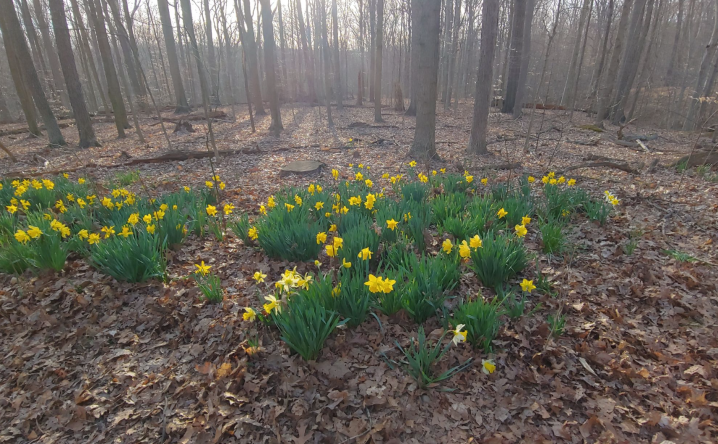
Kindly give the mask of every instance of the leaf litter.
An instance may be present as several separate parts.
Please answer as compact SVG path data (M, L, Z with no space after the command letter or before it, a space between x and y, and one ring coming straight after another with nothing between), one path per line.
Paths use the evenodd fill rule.
M464 172L498 182L522 173L537 175L578 164L590 154L646 165L657 159L660 167L635 176L618 170L584 169L573 172L580 185L598 195L608 189L621 199L620 212L603 227L584 221L570 234L570 248L557 258L538 254L540 272L551 279L558 297L532 296L529 306L543 305L538 313L505 323L495 343L497 371L487 376L477 364L438 387L421 390L399 366L395 341L406 345L417 329L406 317L377 315L354 330L341 329L329 339L318 361L309 363L290 355L274 330L260 330L261 352L249 357L241 313L258 296L251 275L259 269L275 280L284 269L296 265L303 274L311 265L270 260L232 236L221 242L193 237L169 260L169 283L125 284L100 274L82 260L69 261L63 273L0 277L0 351L5 357L0 364L0 442L292 442L424 443L439 442L716 442L718 397L716 318L718 303L715 243L718 185L695 174L663 167L689 152L694 141L686 134L661 131L645 153L603 141L594 147L571 142L595 136L578 126L590 119L576 115L572 125L564 114L550 111L543 114L538 147L524 155L521 133L526 123L498 114L490 115L490 157L471 160L464 151L470 128L471 106L463 103L457 113L439 113L436 145L442 161L419 167ZM269 118L259 118L257 133L250 133L247 119L214 123L219 149L254 148L253 153L220 158L215 167L227 185L226 199L242 210L257 215L258 204L281 187L328 181L331 167L348 176L348 163L365 162L376 176L403 170L413 135L414 120L386 110L382 128L351 124L371 121L372 109L348 107L335 114L336 129L326 129L320 107L283 107L285 130L279 139L268 135ZM71 148L47 150L39 139L7 138L7 144L20 160L19 165L2 158L2 169L28 172L84 166L84 159L96 159L86 174L106 183L128 168L113 168L125 156L142 159L167 151L159 128L145 117L146 146L115 138L111 124L95 125L103 147L81 152ZM212 174L207 158L138 166L141 180L135 191L156 195L183 185L201 185ZM228 296L221 305L200 303L197 289L184 278L198 260L206 260L220 276ZM280 167L293 160L319 160L327 166L317 175L280 177ZM174 149L206 150L203 124L196 122L197 133L171 135ZM560 309L568 316L564 335L551 339L544 315ZM466 347L452 349L442 364L448 369L472 357L480 363L481 353ZM459 294L476 293L480 286L470 273L462 277ZM698 260L684 263L665 251L681 251ZM491 165L520 162L519 170L491 169ZM531 249L539 251L537 235L530 233L525 240ZM69 143L77 143L71 127L63 131ZM636 249L628 256L624 247L636 238ZM427 332L441 328L436 320L428 321Z

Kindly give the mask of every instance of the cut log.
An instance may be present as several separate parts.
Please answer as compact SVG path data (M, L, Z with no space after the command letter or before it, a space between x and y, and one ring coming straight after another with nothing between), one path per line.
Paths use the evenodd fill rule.
M280 175L283 176L291 174L308 174L318 172L324 164L322 162L311 160L303 160L299 161L293 161L283 166L280 170Z

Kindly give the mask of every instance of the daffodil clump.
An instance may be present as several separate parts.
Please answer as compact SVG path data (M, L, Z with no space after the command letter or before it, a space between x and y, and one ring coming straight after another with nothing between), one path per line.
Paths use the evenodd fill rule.
M0 182L0 204L5 209L0 216L0 245L7 246L0 250L0 272L22 273L26 268L62 270L69 252L78 253L101 271L120 280L135 282L164 276L166 251L182 244L189 230L201 224L203 231L212 206L216 205L217 190L205 190L194 192L186 186L175 192L156 198L141 197L126 188L117 188L106 191L83 177L72 179L67 174L51 179L29 179ZM230 214L234 208L230 202L218 208L225 215Z
M193 277L204 298L211 303L218 303L223 301L224 295L220 278L216 275L211 273L210 270L213 266L207 265L202 260L199 264L195 264L195 270L193 274Z

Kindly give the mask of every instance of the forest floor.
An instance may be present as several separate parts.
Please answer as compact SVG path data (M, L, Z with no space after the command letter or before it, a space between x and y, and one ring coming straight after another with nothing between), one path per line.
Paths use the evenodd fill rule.
M529 122L496 113L490 115L490 157L473 158L465 154L472 114L470 106L462 104L457 112L439 112L437 126L437 149L442 160L419 168L464 172L495 182L520 174L542 175L584 162L589 154L623 160L642 173L630 174L613 168L584 168L565 173L597 197L609 189L622 203L603 228L585 219L569 231L569 246L561 256L538 255L538 267L552 282L558 297L536 296L528 302L531 309L542 303L538 312L504 324L495 343L496 372L487 376L480 369L485 355L468 347L453 347L445 360L448 367L473 357L477 363L434 389L422 390L402 368L388 365L386 359L399 359L395 342L406 344L417 326L403 316L372 318L354 330L342 329L329 338L318 361L308 363L289 353L275 329L262 328L260 353L248 358L241 311L258 297L252 274L261 269L273 283L287 266L303 272L316 270L313 264L275 261L231 235L222 242L191 236L168 262L168 283L125 284L99 273L82 260L70 260L61 274L0 276L0 391L0 442L181 443L253 442L286 443L633 442L716 442L718 438L718 252L718 185L715 172L678 171L668 165L691 150L696 134L626 128L625 132L649 132L660 137L646 143L649 153L602 141L596 146L577 144L600 136L578 126L591 120L578 112L570 124L565 111L538 112L534 127L541 130L541 143L529 154L524 154L522 133ZM221 159L214 167L227 185L227 197L241 210L255 215L259 204L281 187L330 181L332 167L348 177L348 163L365 163L376 177L405 171L416 120L385 108L383 126L373 125L373 107L334 109L335 130L327 130L323 108L284 105L282 114L285 130L278 139L268 135L269 117L257 118L257 133L250 132L248 119L214 122L219 150L250 149ZM107 186L122 173L138 170L140 179L129 188L154 195L186 185L201 185L213 175L208 158L115 167L129 160L160 155L168 150L159 125L150 117L140 119L148 144L139 145L132 130L127 139L117 140L113 123L95 124L102 148L46 148L43 140L19 135L1 138L20 161L13 165L4 154L0 161L2 175L82 168L72 175L93 177ZM201 259L213 266L227 291L225 302L213 305L200 302L196 287L184 278ZM203 122L192 122L197 133L170 134L174 150L205 150ZM328 166L311 176L280 176L279 168L290 160L319 160ZM545 316L560 309L567 315L564 335L550 338ZM466 273L456 294L470 294L480 290L476 276ZM62 131L71 146L78 142L72 126ZM526 245L540 251L535 231L526 236ZM520 162L518 169L492 169L492 165ZM429 320L426 331L441 328L436 320ZM657 168L647 168L657 158Z

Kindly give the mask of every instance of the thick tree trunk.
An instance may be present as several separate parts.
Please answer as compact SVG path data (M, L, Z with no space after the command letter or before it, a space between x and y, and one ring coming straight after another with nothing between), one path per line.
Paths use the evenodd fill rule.
M129 124L125 107L121 93L119 81L114 62L112 58L110 46L104 22L104 17L102 9L94 0L86 0L91 21L93 22L98 45L106 78L109 97L113 109L115 122L119 138L125 138L125 128L129 128Z
M498 29L499 12L500 6L499 0L483 0L482 12L481 41L478 72L477 76L473 119L468 151L473 154L487 154L487 134L488 120L493 88L493 69Z
M246 52L246 46L244 42L247 36L243 24L244 22L241 8L239 4L239 0L235 0L234 4L238 27L239 29L239 35L242 54L242 67L245 91L247 100L248 111L250 119L251 128L253 133L255 132L255 128L254 117L252 107L252 98L250 90L247 71Z
M412 33L411 34L410 69L410 103L405 113L408 116L416 116L417 94L418 83L417 72L417 63L419 56L418 51L419 33L416 28L419 20L418 14L419 6L416 4L417 0L410 0L411 6L411 12L410 16Z
M698 74L698 76L689 105L683 127L684 132L695 128L698 122L696 120L698 110L700 106L699 98L709 96L712 94L706 94L706 87L711 63L718 49L718 0L715 0L714 25L710 40L706 46Z
M61 73L60 63L49 32L49 26L46 20L43 7L40 0L34 0L33 5L34 5L35 13L45 49L46 56L48 58L55 87L59 89L60 97L64 106L69 108L70 104L68 95L64 88L64 80Z
M375 71L376 55L375 51L376 41L376 0L368 0L369 6L370 38L370 62L369 85L369 102L375 102Z
M608 50L608 44L610 40L610 35L614 5L614 0L609 0L608 6L606 24L599 52L599 60L593 76L594 80L591 89L589 110L595 112L595 102L597 98L603 72L604 72L604 66Z
M531 57L531 41L532 23L534 14L535 0L527 0L526 13L524 23L521 67L520 71L515 104L513 114L513 118L521 118L523 107L525 101L529 64Z
M449 24L447 21L447 35L451 39L450 50L447 59L447 81L445 85L445 91L444 110L448 110L450 106L452 97L453 89L454 77L456 74L456 63L459 32L460 22L461 0L454 0L454 5L452 31L448 29Z
M11 76L20 105L28 125L29 133L34 136L39 137L41 133L38 125L36 112L31 93L21 70L18 58L12 45L6 41L3 46L5 47L5 51ZM0 21L2 21L2 17L0 14Z
M646 9L647 0L637 0L631 15L630 30L628 37L628 43L619 72L615 97L613 101L613 106L611 112L611 120L613 124L617 124L624 120L624 109L637 73L643 47L648 29L643 29L644 22L650 26L650 16L654 2L652 0L648 5L648 12L646 15Z
M244 15L246 30L246 37L244 41L246 48L245 55L249 72L249 82L251 90L251 95L256 115L265 115L266 113L263 106L259 70L259 61L257 48L249 0L242 0L244 7Z
M276 45L274 35L272 13L271 6L269 0L260 0L262 15L262 22L264 42L264 53L265 67L267 82L267 91L269 96L269 100L271 119L271 123L269 130L277 137L283 129L277 90L276 69Z
M0 124L11 123L13 119L8 107L6 100L1 88L0 89Z
M201 56L194 30L194 26L192 16L192 8L190 0L180 0L182 11L182 17L185 31L189 39L193 56L197 63L199 80L205 117L207 121L210 142L217 158L218 156L212 125L212 121L209 115L209 85L205 73L205 69L203 65Z
M321 41L323 69L324 101L326 106L328 127L332 128L334 125L331 109L331 98L332 100L330 73L331 55L328 41L327 30L326 6L323 0L315 12L315 27L321 32Z
M582 9L581 7L578 29L574 41L573 50L566 82L562 96L561 104L571 107L574 102L574 86L577 82L579 67L579 54L581 47L582 37L588 14L591 0L583 0Z
M416 79L416 120L414 140L409 155L415 158L428 160L436 155L435 137L436 127L437 82L438 78L440 17L441 0L412 0L414 11L413 16L415 20L414 28L416 33L415 46L416 61L414 65L417 72ZM484 0L488 1L499 1L497 0Z
M440 53L440 69L439 76L440 80L439 87L440 99L442 103L446 101L449 70L448 68L451 56L452 31L453 17L453 4L455 0L444 0L444 4L443 25L441 30L443 41L443 48Z
M338 23L337 4L337 0L332 0L332 23L334 46L334 93L337 104L337 107L340 111L343 107L342 101L343 95L341 80L340 57Z
M0 0L0 8L3 12L0 16L0 24L5 46L12 46L19 65L21 74L26 81L27 88L30 92L47 131L50 145L62 146L66 144L55 117L44 93L37 73L33 64L31 56L12 0Z
M384 0L377 0L377 12L376 35L375 76L375 95L374 106L375 114L374 118L377 123L383 122L381 113L382 93L382 56L383 50Z
M79 135L79 147L84 148L92 146L100 146L96 138L89 113L86 106L79 75L77 70L64 8L63 0L49 0L49 7L58 50L60 63L66 83L67 89Z
M602 91L599 90L597 101L598 105L596 114L595 123L598 127L602 128L604 118L606 118L611 97L617 77L625 35L628 29L630 12L633 0L624 0L621 15L619 21L616 38L613 46L613 50L606 75L605 79L605 84Z
M523 51L523 35L527 4L528 0L514 0L514 10L511 31L511 42L508 73L505 94L502 109L502 113L513 113L516 103L517 89L518 91L522 57Z
M146 95L146 90L140 76L139 71L135 64L129 35L122 21L117 0L106 0L113 18L114 25L120 45L125 63L125 69L132 91L135 96L141 110L147 110L148 106Z
M20 4L21 14L27 37L30 45L30 49L32 53L34 63L36 67L41 70L42 74L43 85L46 86L45 92L51 94L53 98L57 96L57 88L55 88L51 74L48 70L40 47L39 41L27 0L21 0Z
M364 55L365 35L364 28L364 7L363 0L358 0L359 4L359 33L360 59L360 68L358 74L358 88L356 106L363 106L364 86Z
M676 26L676 30L670 54L671 54L666 76L666 85L670 86L674 86L676 79L676 68L678 64L679 54L681 50L680 46L681 36L683 25L684 8L685 0L678 0L678 9Z
M191 110L188 103L183 84L178 57L175 44L172 26L167 0L158 0L158 8L167 56L176 104L175 113L186 113Z
M218 106L220 102L219 97L219 82L216 58L214 46L211 16L209 4L209 0L204 0L203 4L204 10L205 25L207 52L207 56L209 67L209 73L211 89L210 93L211 103Z

